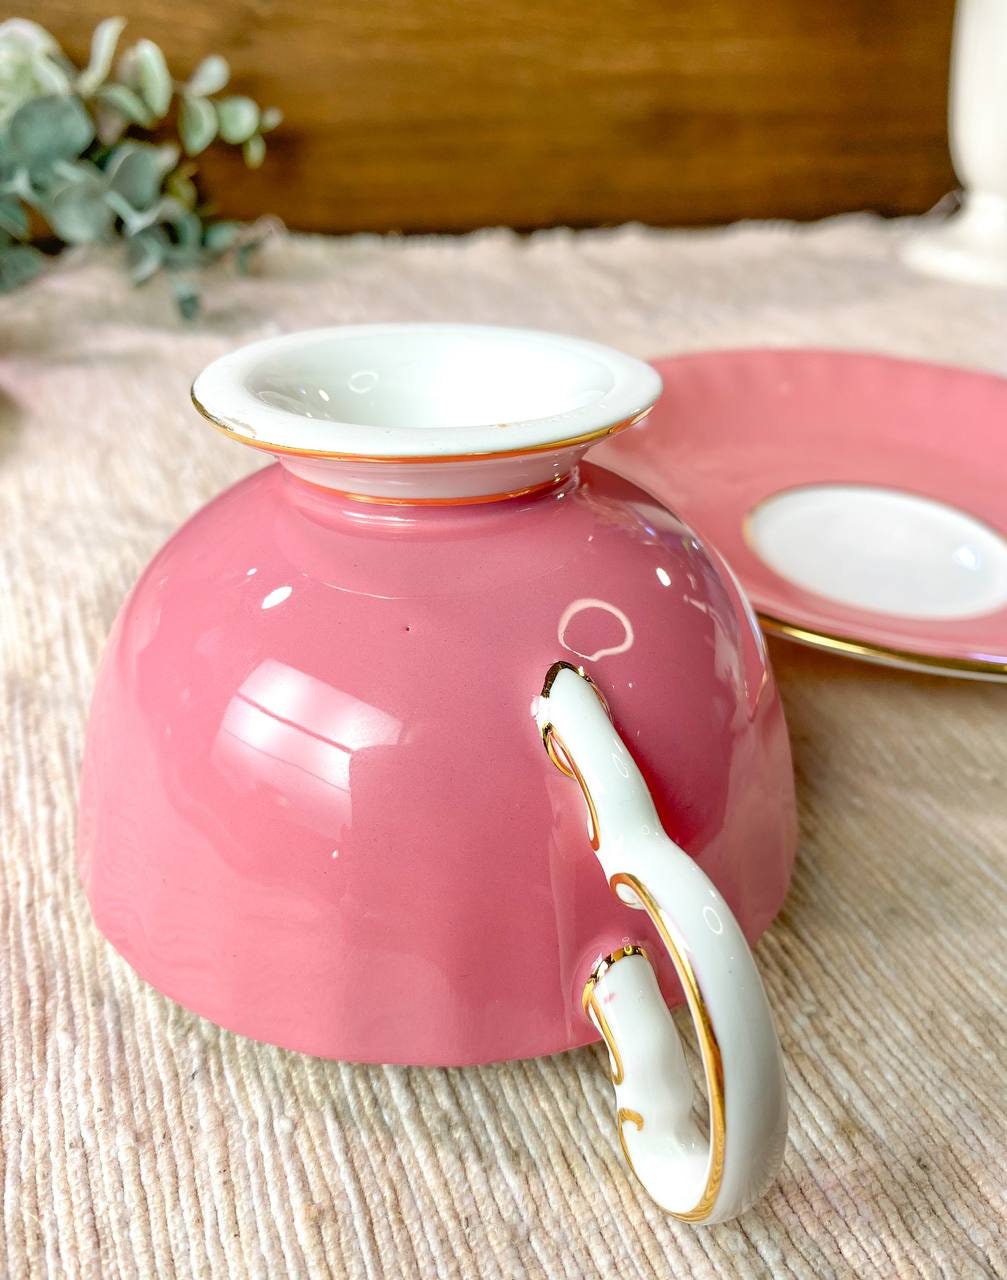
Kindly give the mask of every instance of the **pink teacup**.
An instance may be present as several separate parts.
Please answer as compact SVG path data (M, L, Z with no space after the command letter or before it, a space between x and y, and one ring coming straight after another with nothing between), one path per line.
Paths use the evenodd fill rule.
M793 782L784 720L758 625L735 580L715 553L645 491L580 459L592 443L641 419L661 392L651 367L593 343L535 331L444 325L382 325L314 331L256 343L215 362L196 381L193 396L203 414L230 436L280 459L207 504L157 554L122 608L110 639L94 698L82 781L79 866L99 928L146 979L184 1005L237 1032L300 1051L359 1062L462 1064L554 1053L604 1036L611 1054L622 1146L645 1186L669 1210L691 1220L718 1221L745 1206L776 1171L786 1118L779 1048L749 947L780 908L795 845ZM692 1119L692 1084L667 1007L686 998L699 1036L710 1103L708 1133Z

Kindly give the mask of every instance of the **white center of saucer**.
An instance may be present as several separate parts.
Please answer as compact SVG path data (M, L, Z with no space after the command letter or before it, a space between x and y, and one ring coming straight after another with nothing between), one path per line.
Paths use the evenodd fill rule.
M765 500L751 512L746 523L746 537L754 552L775 572L801 588L846 605L892 616L938 620L979 616L1007 607L1007 541L994 529L958 509L930 499L890 489L856 485L818 485L793 488Z

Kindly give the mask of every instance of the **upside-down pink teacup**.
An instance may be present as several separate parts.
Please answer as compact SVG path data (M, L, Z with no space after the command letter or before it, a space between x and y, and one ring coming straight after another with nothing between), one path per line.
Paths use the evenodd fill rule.
M213 362L194 383L196 407L228 436L279 459L212 500L166 543L137 583L115 623L96 687L83 772L79 851L82 875L98 927L145 979L187 1007L243 1035L309 1053L359 1062L454 1065L554 1053L603 1037L610 1051L620 1138L630 1164L658 1203L687 1220L718 1221L748 1204L776 1172L787 1116L778 1042L749 946L773 919L786 890L795 844L793 781L784 718L757 623L735 579L713 550L645 491L581 459L593 442L640 421L661 392L650 366L588 341L521 329L417 324L333 328L260 341ZM667 1006L685 1000L696 1028L710 1108L705 1124L694 1118L692 1079Z

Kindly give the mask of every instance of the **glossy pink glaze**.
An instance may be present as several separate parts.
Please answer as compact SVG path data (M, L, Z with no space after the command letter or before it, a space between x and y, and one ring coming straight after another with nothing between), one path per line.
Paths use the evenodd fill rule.
M182 1004L239 1033L309 1053L355 1061L458 1064L552 1053L598 1038L580 1011L580 992L592 960L624 943L651 937L645 916L616 902L589 846L581 794L547 759L531 714L547 668L559 658L583 663L606 693L618 728L637 756L669 833L711 874L753 941L777 912L786 890L795 844L793 784L784 720L757 626L729 578L685 526L639 489L593 465L557 494L475 506L425 509L372 506L316 490L271 465L224 493L190 520L156 556L125 604L110 638L94 698L82 783L79 861L96 922L140 974ZM661 977L672 999L680 993L667 963Z

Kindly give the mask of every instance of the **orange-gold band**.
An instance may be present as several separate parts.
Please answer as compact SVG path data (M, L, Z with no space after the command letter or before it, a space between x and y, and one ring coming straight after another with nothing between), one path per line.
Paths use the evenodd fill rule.
M309 480L292 472L288 472L292 480L318 491L359 502L379 505L437 507L477 505L544 493L560 488L570 479L570 473L518 489L491 494L453 497L405 498L363 494L339 489Z

